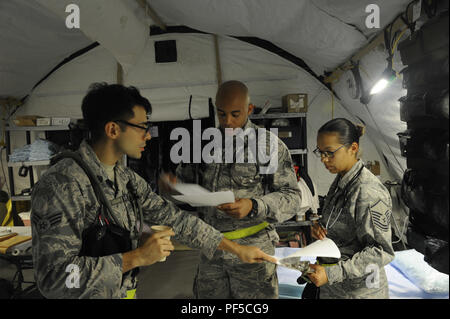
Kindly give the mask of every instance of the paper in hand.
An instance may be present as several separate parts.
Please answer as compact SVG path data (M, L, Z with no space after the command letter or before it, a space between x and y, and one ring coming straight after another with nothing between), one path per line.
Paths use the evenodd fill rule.
M178 183L174 184L169 185L174 189L180 193L184 195L195 195L206 194L210 194L211 192L204 188L199 185L195 184L181 183Z
M284 259L296 257L323 257L340 258L341 256L339 249L333 241L328 238L324 238L326 239L316 241L309 245L305 247L300 249L294 253L286 257L280 258L275 257L278 261L278 265Z
M235 203L234 193L230 191L224 191L222 192L216 192L212 193L212 192L206 194L184 195L173 195L172 197L177 200L187 203L194 207L211 206L213 207L228 203Z
M210 206L214 207L222 204L229 203L234 203L235 201L234 193L230 191L211 192L204 188L196 184L178 183L174 184L170 184L171 187L183 195L173 195L172 197L177 200L184 202L194 207Z

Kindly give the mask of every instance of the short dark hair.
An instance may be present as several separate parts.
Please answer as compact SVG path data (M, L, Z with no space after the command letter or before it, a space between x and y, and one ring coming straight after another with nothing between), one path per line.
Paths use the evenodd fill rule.
M216 104L217 106L218 102L228 98L231 96L236 96L234 95L239 94L247 97L248 101L249 102L250 102L249 93L248 87L243 83L239 81L235 80L231 80L221 84L218 89L216 96Z
M103 83L93 83L89 88L87 95L83 98L82 105L82 112L85 123L91 134L92 141L95 141L104 136L104 128L106 124L111 121L122 120L126 121L134 117L133 107L137 105L143 107L148 114L151 114L152 108L149 100L142 96L137 88L132 86L128 87L117 84L111 84Z
M337 118L332 120L331 120L326 123L319 129L318 134L323 133L338 133L338 137L341 144L345 145L349 145L355 142L359 144L359 139L364 133L365 129L363 125L359 124L354 124L350 121L344 118Z

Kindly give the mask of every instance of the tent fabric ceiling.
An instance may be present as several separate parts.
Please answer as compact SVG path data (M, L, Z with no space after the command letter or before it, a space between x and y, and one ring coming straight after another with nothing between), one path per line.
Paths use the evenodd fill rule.
M185 25L205 32L226 35L257 37L271 42L288 52L304 60L317 75L335 68L345 61L368 42L368 38L378 30L364 28L365 20L368 14L364 10L368 4L376 4L380 7L381 28L387 25L399 13L404 10L410 0L348 0L344 1L320 0L287 0L283 1L261 0L206 0L177 1L173 0L153 0L148 2L167 25ZM0 2L0 42L9 44L0 46L0 96L9 96L21 98L30 93L33 86L58 64L73 53L97 41L111 52L127 71L132 67L144 49L148 33L147 25L153 23L136 1L122 0L15 0ZM70 3L79 4L81 16L81 30L67 29L64 22L66 15L65 6Z
M147 25L152 23L137 1L121 0L16 0L0 2L0 42L9 44L0 46L0 96L11 96L20 98L30 93L33 86L66 57L96 41L108 52L103 59L98 60L98 66L105 69L106 79L116 81L116 61L120 62L124 68L130 82L141 84L148 89L156 89L175 85L180 75L167 78L168 73L159 72L158 83L138 83L145 78L145 67L141 68L143 58L152 42L149 38ZM206 1L202 0L179 1L171 0L153 0L148 2L167 25L183 25L206 32L224 35L257 37L271 42L303 60L319 75L338 66L368 42L374 31L365 29L366 5L374 2L381 8L381 27L385 26L399 13L405 10L409 1L363 0L332 1L324 0L287 0L283 1L253 0ZM398 160L400 150L394 136L404 128L398 117L399 106L397 100L403 92L399 91L401 84L397 81L394 94L385 95L386 99L375 98L369 105L377 125L358 100L352 100L346 93L345 79L341 78L335 89L346 111L368 124L369 135L383 137L375 144L381 156L387 156L390 163L397 163L391 171L395 177L400 176L405 163ZM224 41L221 36L220 47L223 59L236 59L224 69L224 78L230 79L238 73L241 81L251 82L256 80L239 73L230 72L233 68L249 70L248 75L253 74L252 68L258 68L267 74L260 78L271 79L272 83L288 78L290 74L285 67L272 70L264 55L259 56L250 63L243 64L242 57L252 52L248 47L236 45L233 50L228 50L226 45L234 42ZM214 67L204 70L204 64L195 62L195 52L189 59L187 54L185 64L193 66L191 73L184 74L185 79L193 81L193 74L200 78L193 85L214 87L215 75ZM67 29L65 25L65 6L69 3L78 3L81 10L81 30ZM363 79L366 86L384 70L386 63L384 53L380 53L362 63L369 73L373 75L372 79ZM54 91L58 86L46 85L48 92L37 89L37 96L32 96L31 101L40 96L64 104L64 93ZM56 73L45 82L52 83L59 81L71 83L70 72L61 77ZM92 68L85 69L85 81L106 80L103 76L91 72ZM73 96L73 100L76 105L80 94L69 90L86 91L86 86L75 88L68 85L66 94ZM205 74L212 78L208 83L200 83ZM77 72L81 64L72 64L73 72ZM392 105L391 114L385 109ZM27 110L33 113L30 107L33 103L29 103ZM82 61L87 57L81 56L77 60ZM185 52L189 53L190 47L185 47ZM190 84L183 80L181 86Z
M149 37L149 32L147 23L138 12L139 7L136 1L112 0L97 0L94 2L91 0L78 0L76 2L79 7L80 13L80 27L84 34L93 41L99 42L105 48L114 54L116 59L127 72L136 62L143 52ZM36 0L65 20L68 14L64 9L75 1L70 0Z
M377 5L380 9L380 28L383 28L393 21L398 14L404 11L406 7L412 0L393 1L379 0L347 0L343 1L329 0L312 0L316 7L325 12L330 16L337 18L342 22L356 27L358 31L364 34L365 37L369 38L381 30L376 28L368 29L365 24L368 13L365 12L365 9L368 5L373 4Z
M337 67L348 59L360 48L369 42L367 37L382 29L366 29L365 21L368 14L365 10L368 4L377 4L380 9L380 28L390 23L400 12L404 11L410 0L398 0L394 1L384 0L348 0L344 1L320 0L286 0L282 1L262 0L231 0L227 1L213 0L206 1L202 0L179 1L175 0L154 0L148 1L164 22L170 25L185 25L206 32L224 35L257 37L271 42L290 53L304 60L317 75L322 75L324 71L329 71Z
M56 66L73 53L93 43L80 30L68 30L60 18L35 1L23 0L15 0L13 1L0 1L0 97L7 96L22 98L30 93L34 85Z
M208 117L208 98L216 96L217 84L215 74L215 58L213 36L203 34L167 34L152 37L134 68L124 76L124 84L138 87L141 93L151 100L153 108L151 120L158 121L188 119L189 96L193 96L191 115L195 118ZM316 129L331 117L331 92L315 78L301 68L263 49L229 37L220 37L221 59L223 70L223 80L239 79L245 82L249 89L252 103L260 107L268 101L275 107L281 106L281 96L298 91L308 94L309 102L307 125L308 147L310 151L308 155L308 173L314 178L319 194L325 194L334 176L328 173L320 161L315 158L312 152L316 144ZM109 51L99 46L59 68L46 80L34 90L26 104L17 113L18 115L31 114L37 110L41 116L59 116L63 114L72 118L81 118L81 101L91 83L97 81L113 82L116 68L115 59ZM176 63L155 64L154 41L170 40L177 40L178 58ZM364 147L363 160L380 160L384 180L389 178L389 172L385 169L371 138L367 136L363 141ZM336 99L334 107L334 116L358 120ZM24 142L17 141L18 145Z

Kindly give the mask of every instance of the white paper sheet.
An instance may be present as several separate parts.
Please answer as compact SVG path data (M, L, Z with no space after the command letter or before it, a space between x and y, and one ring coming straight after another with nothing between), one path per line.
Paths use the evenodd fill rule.
M304 256L313 257L325 257L340 258L341 254L338 248L334 242L328 238L324 238L326 239L316 241L309 245L305 247L300 249L292 254L286 257L281 258L277 258L279 265L281 260L285 258L299 257L306 257Z
M210 194L211 192L204 188L199 185L195 184L181 183L177 183L175 184L170 184L171 187L177 191L184 195L195 195L206 194Z
M234 203L235 201L234 193L230 191L223 191L221 192L207 193L184 195L173 195L172 197L177 200L187 203L194 207L211 206L215 207L216 206L227 203Z
M234 203L235 201L234 193L230 191L212 192L196 184L182 183L177 183L173 184L167 179L164 181L169 184L171 188L172 188L183 195L172 195L173 198L179 201L187 203L193 207L212 206L214 207L222 204L229 203Z

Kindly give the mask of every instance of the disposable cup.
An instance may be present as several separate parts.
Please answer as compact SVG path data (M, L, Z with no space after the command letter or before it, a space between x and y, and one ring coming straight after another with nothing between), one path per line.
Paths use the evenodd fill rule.
M155 226L151 226L151 232L152 234L164 231L171 230L171 227L162 225L153 225ZM165 237L161 237L161 238L170 240L170 236L163 236ZM166 257L165 257L160 260L159 261L159 262L163 262L166 261Z

